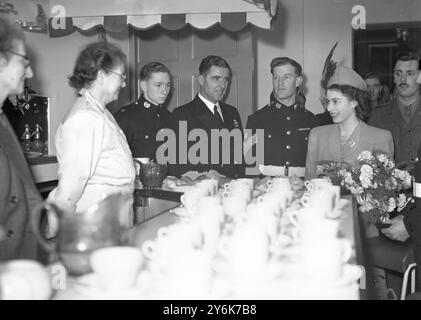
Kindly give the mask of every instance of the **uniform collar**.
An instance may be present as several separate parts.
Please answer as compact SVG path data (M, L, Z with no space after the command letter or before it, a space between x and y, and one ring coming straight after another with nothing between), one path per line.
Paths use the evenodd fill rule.
M289 109L297 109L297 102L294 102L292 105L288 106L282 103L277 100L272 92L270 96L270 105L272 106L276 109L286 108Z
M160 105L157 105L145 98L144 94L142 94L139 99L138 102L138 104L146 109L155 110L157 111L160 110Z

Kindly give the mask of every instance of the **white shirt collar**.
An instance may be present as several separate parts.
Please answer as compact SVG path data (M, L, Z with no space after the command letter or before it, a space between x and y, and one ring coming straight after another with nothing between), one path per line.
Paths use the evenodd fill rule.
M212 113L213 115L214 113L214 107L216 104L219 113L222 119L223 119L222 112L219 103L219 101L215 103L215 104L210 101L204 97L199 93L198 94L199 98L202 100Z

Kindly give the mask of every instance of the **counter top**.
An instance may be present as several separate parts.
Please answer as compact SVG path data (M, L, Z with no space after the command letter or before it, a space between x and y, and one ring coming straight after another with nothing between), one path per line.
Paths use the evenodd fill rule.
M135 189L135 199L140 198L138 197L149 198L153 198L157 199L173 201L178 202L180 201L180 198L183 193L174 191L166 190L158 188L152 189L148 189L144 188L146 189Z

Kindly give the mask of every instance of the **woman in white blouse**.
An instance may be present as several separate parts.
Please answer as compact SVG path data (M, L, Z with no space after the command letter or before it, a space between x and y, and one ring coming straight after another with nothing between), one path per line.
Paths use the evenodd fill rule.
M116 122L113 116L106 108L107 104L117 99L120 89L125 87L125 66L126 56L117 46L104 42L97 42L88 45L80 52L75 65L73 73L69 78L70 85L78 91L79 96L64 121L59 127L56 136L56 147L59 166L58 176L59 180L57 188L50 193L49 200L73 212L83 212L110 194L122 192L129 194L126 213L119 219L127 225L131 224L135 170L131 153L124 134Z

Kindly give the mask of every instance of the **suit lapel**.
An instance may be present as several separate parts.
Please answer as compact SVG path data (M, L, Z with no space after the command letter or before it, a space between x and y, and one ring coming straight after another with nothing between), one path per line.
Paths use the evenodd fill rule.
M202 127L208 130L221 128L220 127L220 126L213 114L201 99L200 99L197 94L194 100L194 117L202 124L201 128Z

